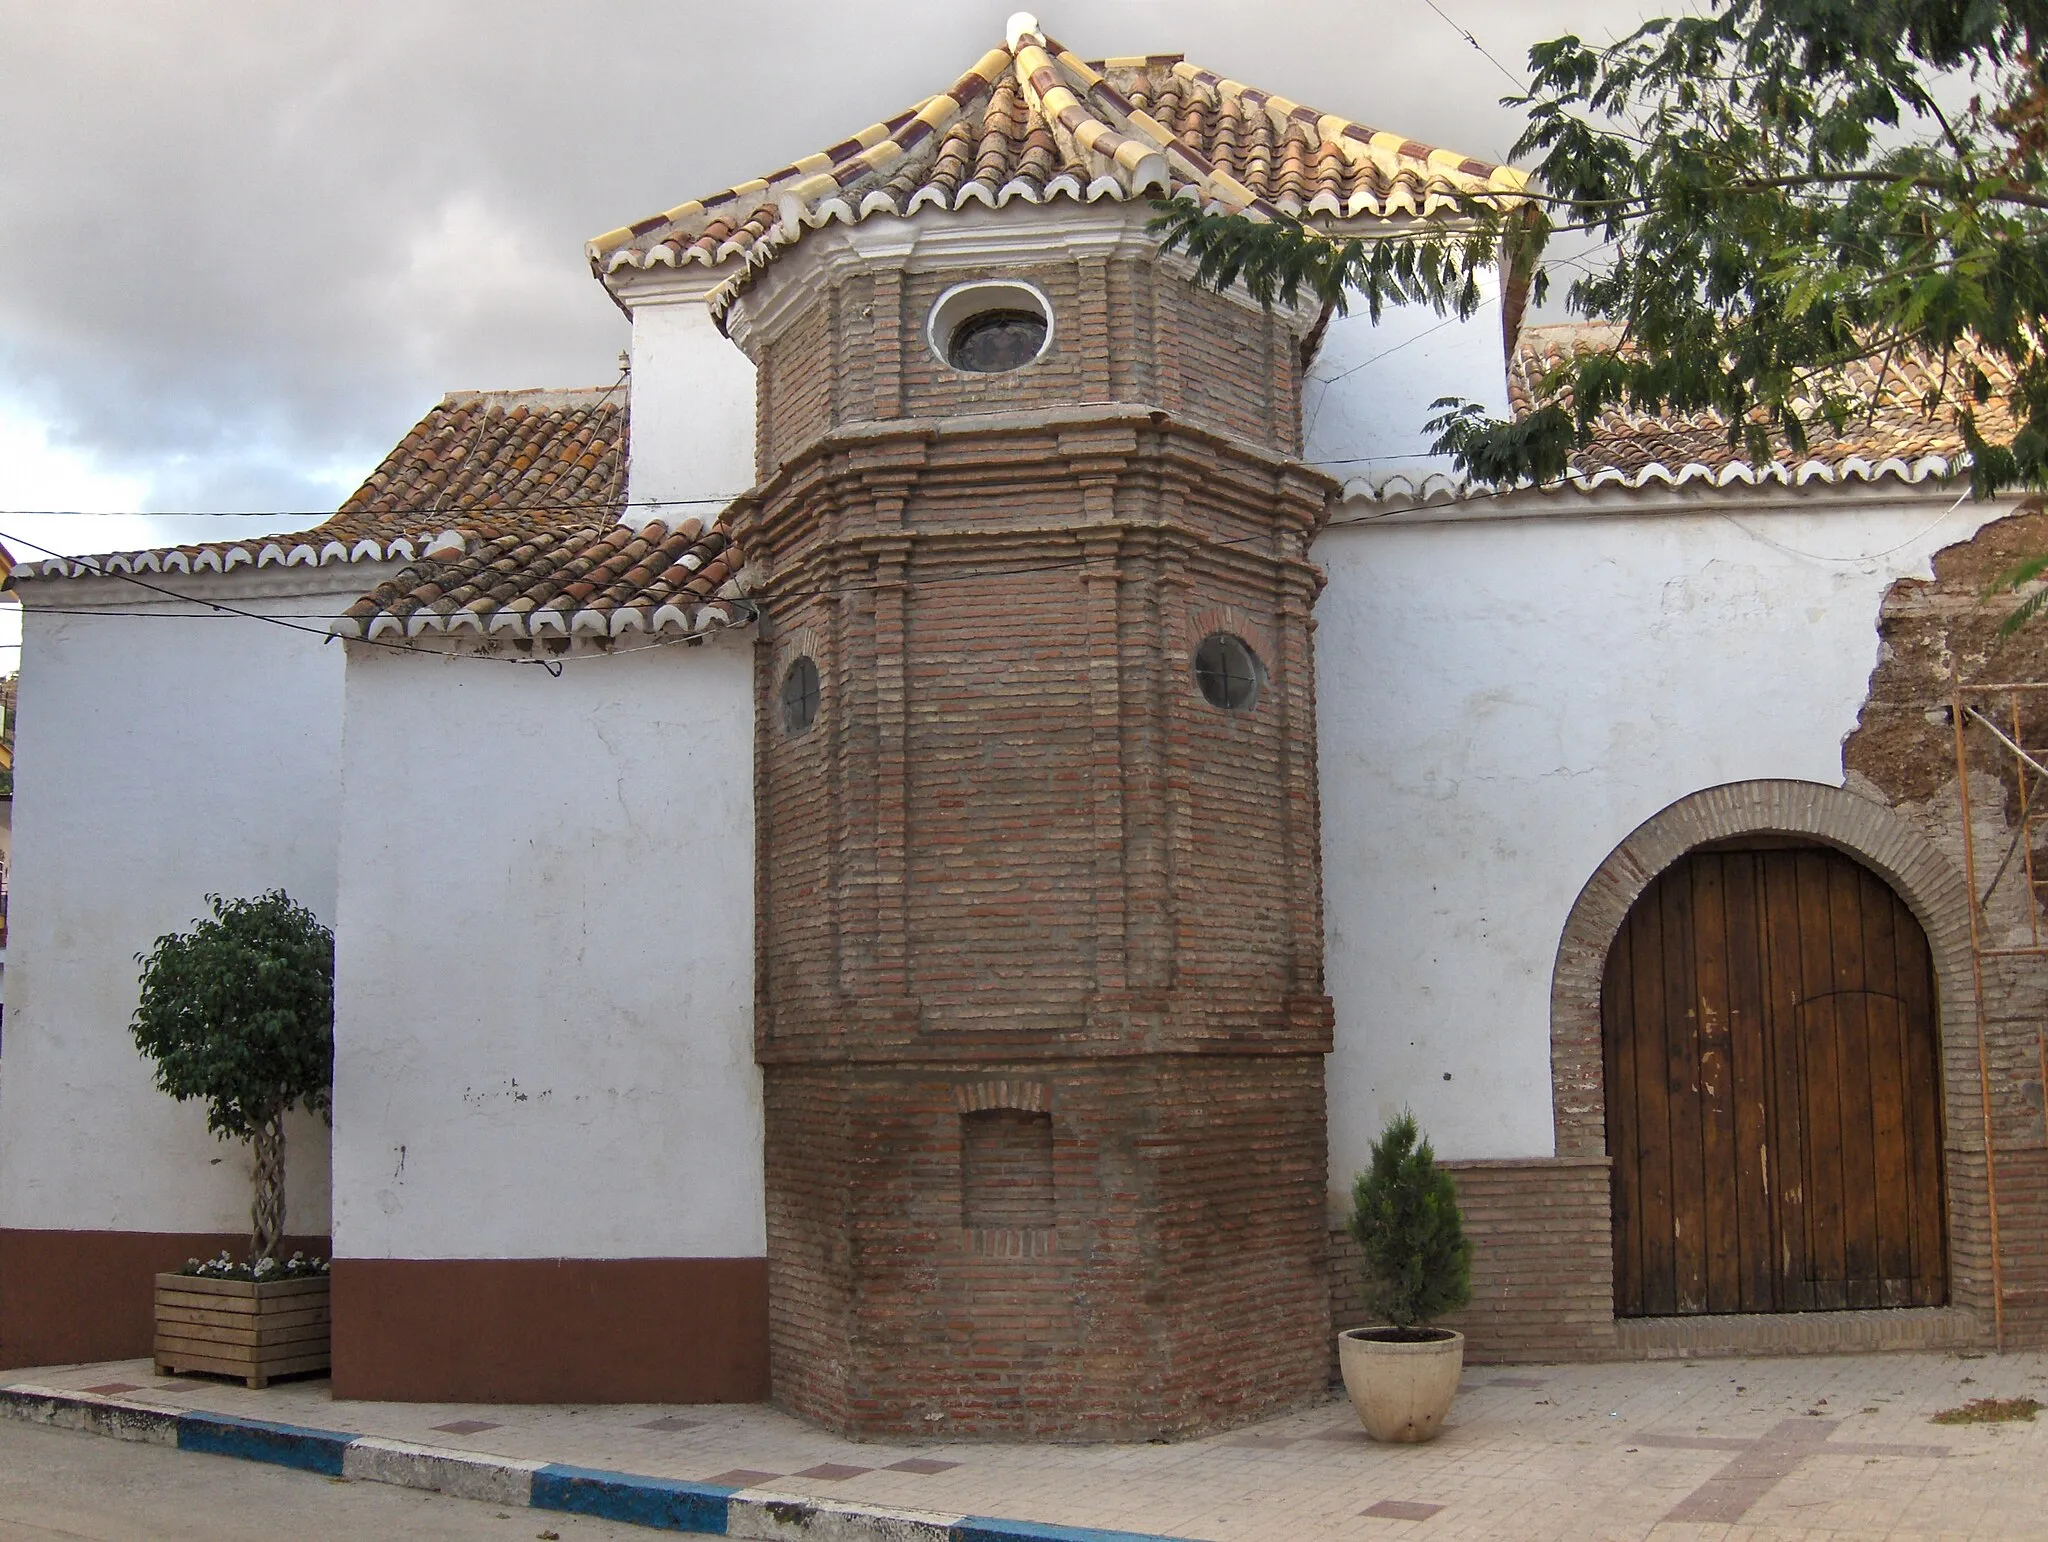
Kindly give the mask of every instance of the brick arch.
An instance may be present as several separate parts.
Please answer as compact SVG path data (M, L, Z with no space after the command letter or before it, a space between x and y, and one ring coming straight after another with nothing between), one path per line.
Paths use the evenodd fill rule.
M1606 1155L1600 999L1607 952L1629 910L1656 876L1691 849L1711 841L1756 834L1800 835L1836 847L1884 878L1918 919L1929 940L1937 978L1939 1022L1950 1142L1980 1112L1973 1100L1962 1104L1954 1068L1961 1053L1974 1060L1977 1028L1971 968L1969 907L1964 878L1921 832L1885 806L1838 787L1793 780L1758 780L1717 786L1679 800L1634 829L1595 870L1572 907L1560 941L1551 992L1553 1111L1558 1157L1598 1157Z

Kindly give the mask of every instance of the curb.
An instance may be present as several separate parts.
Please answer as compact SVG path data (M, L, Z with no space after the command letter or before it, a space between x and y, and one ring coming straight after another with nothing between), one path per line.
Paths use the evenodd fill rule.
M514 1507L584 1515L669 1531L779 1542L1173 1542L1186 1540L1161 1535L879 1507L603 1470L482 1455L383 1438L176 1408L131 1397L112 1397L19 1384L0 1388L0 1414L30 1423L294 1468L323 1475L432 1491Z

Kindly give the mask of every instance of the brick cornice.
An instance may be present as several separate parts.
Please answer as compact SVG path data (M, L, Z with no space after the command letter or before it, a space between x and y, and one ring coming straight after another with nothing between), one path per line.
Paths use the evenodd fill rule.
M1080 434L1077 425L1016 424L930 454L925 429L910 427L891 452L877 455L870 435L847 441L821 439L735 509L736 537L753 567L753 593L771 600L777 587L816 588L820 564L833 550L863 546L881 532L910 539L926 554L939 546L1012 555L1143 530L1162 531L1180 561L1196 556L1246 575L1284 569L1309 600L1323 587L1323 571L1308 557L1308 542L1326 514L1327 478L1299 475L1256 449L1195 427L1148 415L1136 431L1126 419L1111 420L1112 435ZM979 498L991 475L1082 487L1089 495L1087 509L1052 518L993 523L982 513L907 515L905 505L949 492Z
M1034 458L1051 463L1073 455L1140 454L1142 437L1155 434L1165 445L1180 440L1208 447L1246 475L1254 468L1270 481L1263 486L1271 512L1313 517L1303 528L1320 529L1342 484L1293 457L1280 455L1248 440L1188 421L1152 404L1127 402L982 414L950 418L909 418L851 423L820 434L783 459L773 474L734 506L736 519L757 519L762 508L787 502L788 495L834 469L824 465L835 457L858 456L863 470L885 458L898 465L928 465L933 445L943 443L957 460L972 460L971 447L988 442L986 458L1013 466L1016 448L1034 438L1042 441Z

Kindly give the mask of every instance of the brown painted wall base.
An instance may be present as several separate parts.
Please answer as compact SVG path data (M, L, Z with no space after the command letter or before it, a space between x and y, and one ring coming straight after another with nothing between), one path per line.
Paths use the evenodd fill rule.
M248 1234L0 1229L0 1369L148 1357L154 1333L154 1275L181 1267L190 1257L212 1257L224 1248L240 1259L248 1254ZM323 1237L293 1237L284 1242L284 1253L300 1250L311 1256L326 1256L329 1241Z
M417 1402L751 1402L768 1398L767 1266L765 1259L636 1259L408 1260L343 1258L333 1265L333 1393L338 1398Z

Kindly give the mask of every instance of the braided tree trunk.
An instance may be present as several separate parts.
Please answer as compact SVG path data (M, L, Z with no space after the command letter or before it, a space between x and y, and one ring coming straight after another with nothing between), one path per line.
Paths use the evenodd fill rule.
M275 1113L257 1126L253 1137L254 1159L254 1203L252 1209L251 1265L275 1256L283 1234L285 1207L285 1146L282 1113Z

